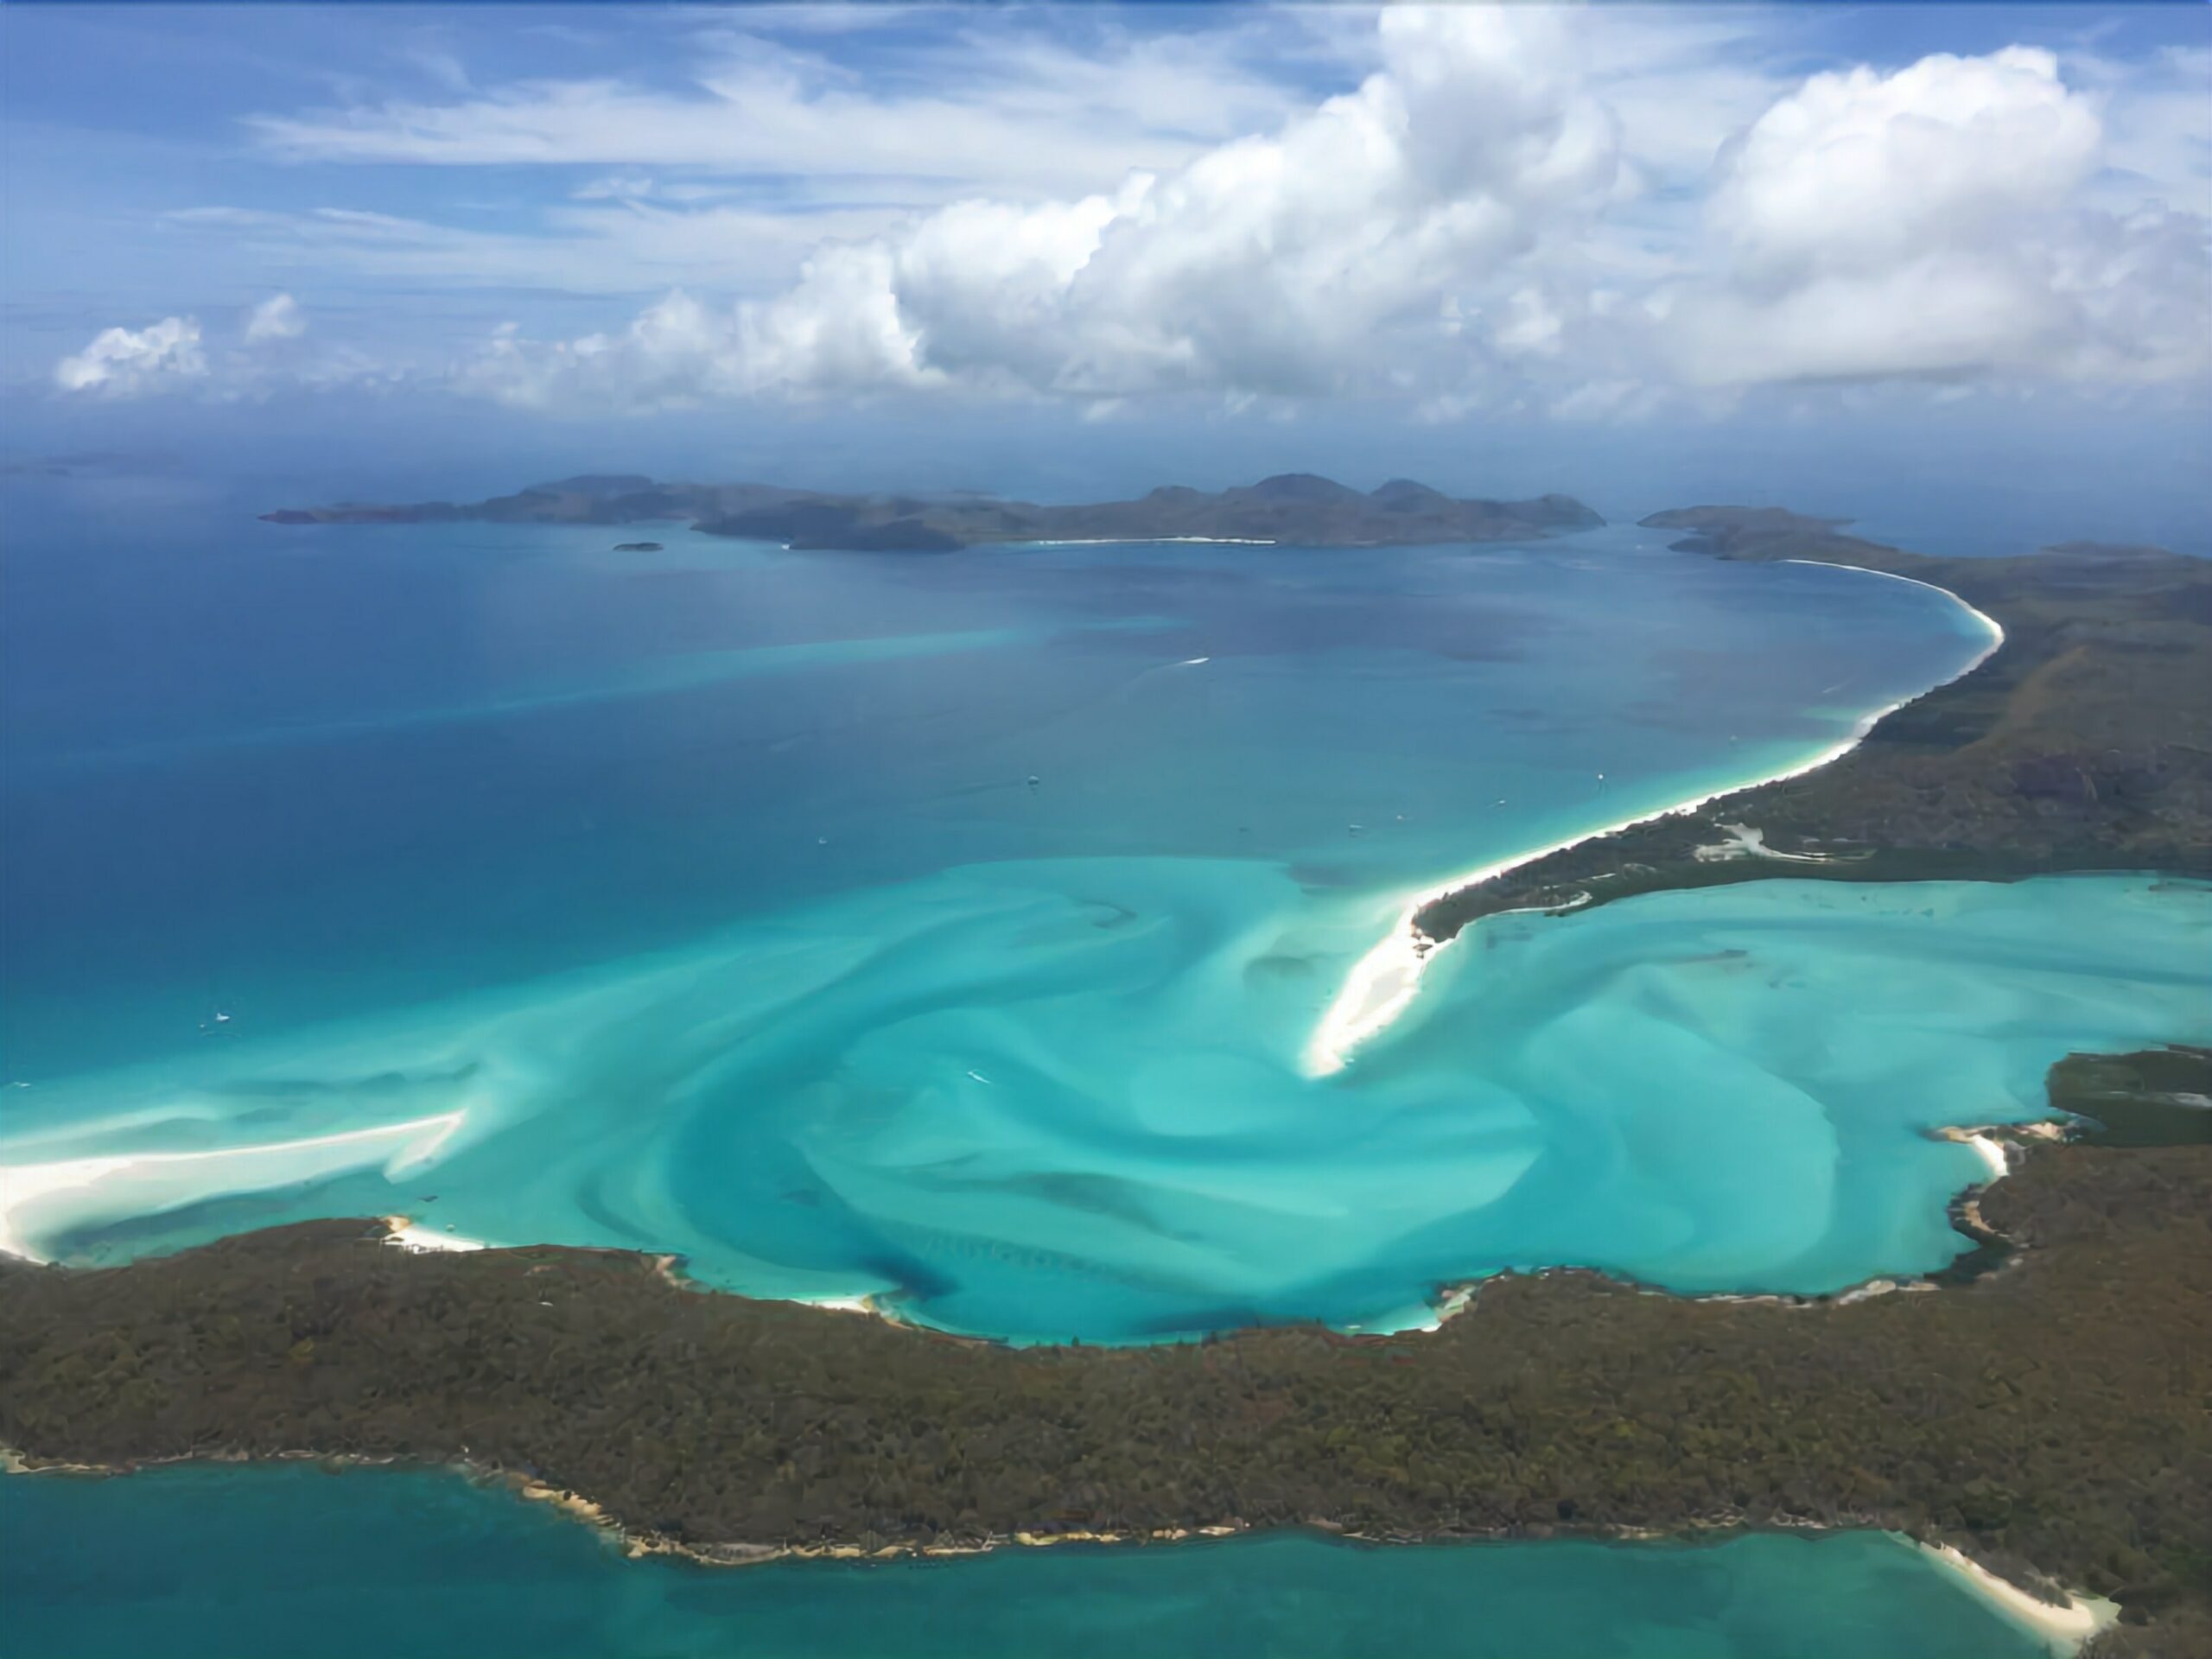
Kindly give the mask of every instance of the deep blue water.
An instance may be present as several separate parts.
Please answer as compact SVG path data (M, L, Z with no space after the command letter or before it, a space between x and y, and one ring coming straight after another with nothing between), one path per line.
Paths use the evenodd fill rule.
M195 516L47 522L16 507L4 622L11 868L5 1033L13 1075L34 1079L188 1046L213 1007L230 1007L259 1033L602 961L772 908L988 860L1124 855L1259 859L1322 891L1438 876L1707 780L1751 775L1836 736L1852 717L1955 667L1963 626L1930 595L1829 570L1753 571L1663 552L1655 533L1617 531L1530 550L1059 549L938 556L794 556L659 528L664 555L611 555L615 532L462 526L302 530Z
M576 1522L446 1473L282 1466L171 1468L113 1481L35 1475L0 1480L0 1652L16 1659L288 1659L310 1652L323 1659L999 1659L1249 1656L1253 1659L2030 1659L2045 1649L1910 1547L1884 1535L1754 1535L1697 1547L1565 1542L1359 1548L1295 1535L1116 1549L1067 1546L918 1563L796 1563L719 1570L623 1558Z

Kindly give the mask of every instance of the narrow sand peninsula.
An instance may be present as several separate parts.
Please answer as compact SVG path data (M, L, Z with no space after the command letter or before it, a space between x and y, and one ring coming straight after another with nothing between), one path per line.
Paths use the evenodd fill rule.
M2119 1607L2111 1602L2094 1598L2069 1596L2063 1605L2046 1601L1997 1576L1952 1546L1918 1541L1918 1548L1929 1557L1963 1577L1980 1595L2006 1615L2056 1643L2075 1649L2118 1621Z
M1421 909L1449 894L1480 885L1545 857L1656 820L1691 813L1715 800L1816 771L1853 751L1882 720L1921 696L1972 674L2002 645L2005 634L1996 620L1947 589L1917 580L1850 565L1826 565L1923 588L1942 594L1977 621L1987 634L1986 645L1968 663L1946 679L1861 717L1847 737L1803 763L1769 775L1744 779L1669 807L1597 828L1456 876L1409 895L1392 931L1352 967L1342 988L1309 1038L1302 1059L1308 1076L1321 1077L1342 1069L1357 1048L1394 1024L1413 1001L1427 963L1444 944L1424 935L1414 922ZM1824 563L1819 561L1785 561L1796 563Z
M193 1152L125 1154L0 1166L0 1252L36 1262L48 1261L35 1241L76 1225L106 1218L158 1214L226 1194L257 1191L381 1164L394 1175L429 1160L461 1126L466 1114L456 1110L393 1124L288 1141Z

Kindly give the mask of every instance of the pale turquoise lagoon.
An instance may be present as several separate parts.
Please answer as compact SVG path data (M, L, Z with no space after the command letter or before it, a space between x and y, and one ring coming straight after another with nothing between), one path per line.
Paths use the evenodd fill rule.
M443 1472L361 1470L331 1477L303 1465L166 1468L119 1480L12 1476L0 1484L0 1653L31 1659L287 1659L308 1652L327 1659L538 1659L574 1654L614 1659L2037 1659L2049 1649L1909 1546L1884 1534L1753 1535L1696 1546L1568 1542L1356 1547L1299 1535L1116 1549L1067 1546L934 1561L787 1564L723 1570L622 1559L589 1530L547 1510Z
M1641 899L1562 918L1497 918L1440 955L1408 1014L1338 1074L1308 1077L1301 1051L1351 964L1391 926L1410 888L1821 754L1874 711L1958 672L1986 642L1980 622L1937 592L1841 569L1719 564L1621 528L1522 549L1052 548L922 556L797 555L671 531L661 555L612 555L601 533L448 526L308 532L211 526L193 562L99 547L18 582L11 755L1 1143L17 1247L98 1262L307 1216L405 1213L454 1238L673 1249L709 1284L759 1295L877 1298L903 1318L1020 1340L1139 1341L1283 1319L1386 1329L1423 1321L1440 1287L1503 1268L1583 1262L1681 1290L1827 1290L1949 1259L1946 1200L1984 1166L1929 1128L2038 1115L2044 1069L2066 1051L2206 1037L2212 893L2148 875L1874 887L1787 881Z

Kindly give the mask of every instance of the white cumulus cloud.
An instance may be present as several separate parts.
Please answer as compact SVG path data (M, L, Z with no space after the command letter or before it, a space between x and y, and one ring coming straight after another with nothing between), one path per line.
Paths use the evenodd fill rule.
M2064 85L2052 54L2016 46L1982 58L1933 55L1886 77L1867 68L1817 75L1771 107L1721 155L1706 212L1713 264L1708 280L1690 284L1661 311L1674 363L1688 380L1709 384L2000 373L2156 379L2202 371L2208 315L2203 225L2161 213L2118 216L2087 208L2082 194L2102 156L2103 124L2089 99Z
M518 402L546 400L566 382L651 401L779 389L803 392L943 385L1106 398L1165 390L1293 396L1363 390L1421 364L1420 337L1436 334L1439 296L1502 280L1534 249L1595 215L1616 188L1619 134L1605 108L1580 86L1566 25L1549 11L1406 9L1384 12L1379 23L1382 69L1272 134L1225 142L1172 171L1135 173L1114 193L1035 203L957 201L884 237L818 249L788 291L718 315L676 296L620 334L542 345L505 335L470 372L474 385ZM1511 324L1523 345L1543 327L1523 304Z
M270 283L563 292L564 311L491 312L475 297L442 339L347 346L275 292L210 361L189 319L107 333L55 370L66 388L118 397L195 383L219 397L339 380L442 384L524 408L657 409L762 397L830 398L896 393L1052 398L1109 412L1178 395L1285 416L1311 399L1369 399L1442 421L1479 410L1603 421L1731 408L1747 388L1827 383L2128 386L2212 374L2210 54L2176 50L2121 60L2027 47L1804 74L1807 31L1768 12L1404 5L1138 35L1090 22L986 35L963 22L845 62L836 34L811 27L802 47L710 26L683 82L489 82L445 99L256 121L262 140L290 158L443 168L579 166L525 216L404 219L346 207L179 208L164 226L260 262ZM499 315L519 316L455 365L452 354Z
M138 397L205 378L208 368L197 319L171 316L138 330L113 327L99 334L82 352L62 359L54 369L55 383L67 392L121 397Z
M251 313L243 335L248 346L296 339L306 333L307 322L304 314L290 293L280 293L260 303Z

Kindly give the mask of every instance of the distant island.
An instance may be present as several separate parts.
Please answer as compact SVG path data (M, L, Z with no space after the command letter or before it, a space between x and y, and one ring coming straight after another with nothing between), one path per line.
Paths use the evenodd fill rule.
M1554 493L1526 500L1460 499L1402 477L1366 493L1316 474L1287 474L1215 493L1168 485L1136 499L1080 505L1042 505L970 493L931 496L826 493L759 484L663 484L641 475L580 475L472 504L362 505L283 509L261 515L268 522L292 525L465 522L598 525L683 520L705 534L782 543L794 549L872 551L950 551L976 544L1040 542L1155 541L1281 543L1308 546L1407 545L1525 540L1602 525L1601 517L1574 498Z

